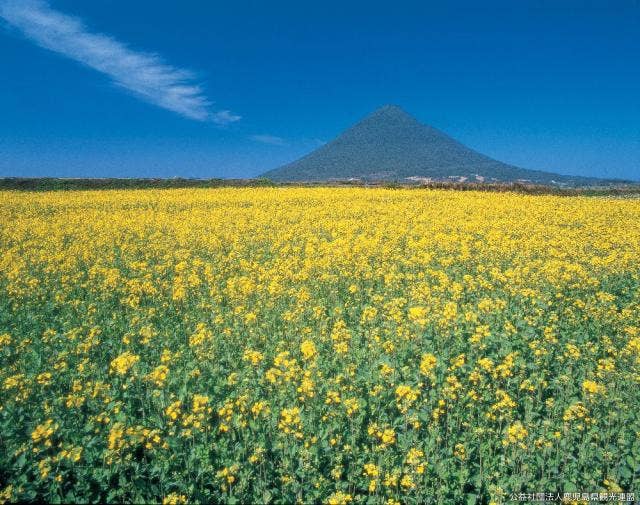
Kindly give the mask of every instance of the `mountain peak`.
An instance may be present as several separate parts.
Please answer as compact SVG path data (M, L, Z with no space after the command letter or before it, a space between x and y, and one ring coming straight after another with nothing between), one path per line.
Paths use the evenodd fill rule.
M380 112L389 113L400 113L408 115L401 107L395 104L385 104L374 111L373 113L382 113Z
M374 138L380 136L387 138L397 137L397 138L410 136L412 130L424 129L430 127L423 125L415 118L398 106L390 104L381 107L375 110L344 132L344 135L349 136L356 133L368 137L372 137L373 142L378 141Z
M421 123L397 105L389 104L377 109L338 136L338 137L297 161L265 173L265 177L278 181L322 181L356 179L363 181L377 181L382 180L406 182L422 182L428 180L489 181L525 181L537 183L559 183L576 184L593 183L592 179L565 176L515 167L493 159L463 145L441 131Z
M375 110L366 117L369 118L373 117L380 118L388 118L393 117L406 119L410 119L416 122L415 118L408 113L398 105L391 104L387 104Z

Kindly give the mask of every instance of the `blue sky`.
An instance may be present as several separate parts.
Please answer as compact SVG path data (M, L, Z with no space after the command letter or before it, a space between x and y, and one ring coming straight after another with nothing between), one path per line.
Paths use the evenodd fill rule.
M293 160L329 140L374 109L387 103L396 103L422 121L495 158L527 168L572 174L640 179L640 0L578 1L566 0L395 2L291 2L183 0L179 2L104 0L0 0L0 176L123 177L248 177Z

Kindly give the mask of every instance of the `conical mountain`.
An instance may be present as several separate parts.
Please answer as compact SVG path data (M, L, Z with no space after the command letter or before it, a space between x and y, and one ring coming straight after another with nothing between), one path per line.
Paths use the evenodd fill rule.
M386 105L375 111L332 141L294 162L266 172L263 176L275 181L319 181L344 180L418 182L430 180L487 181L526 181L545 184L594 184L600 180L583 177L572 177L544 172L523 169L500 162L466 147L441 131L421 123L396 105Z

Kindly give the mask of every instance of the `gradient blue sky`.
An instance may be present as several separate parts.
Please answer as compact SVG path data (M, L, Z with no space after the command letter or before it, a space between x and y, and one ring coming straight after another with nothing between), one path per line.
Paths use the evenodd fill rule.
M573 0L502 1L374 2L183 1L177 2L106 0L0 0L0 176L123 177L248 177L293 160L329 140L383 103L396 103L423 122L440 129L485 154L522 167L571 174L640 179L640 0L577 1Z

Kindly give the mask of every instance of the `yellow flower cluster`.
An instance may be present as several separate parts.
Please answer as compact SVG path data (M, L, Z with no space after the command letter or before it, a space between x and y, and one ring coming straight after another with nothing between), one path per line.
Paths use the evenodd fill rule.
M31 438L34 444L38 444L41 443L48 447L52 446L51 437L56 432L57 426L52 419L47 419L44 423L37 426L36 427L31 434Z
M279 429L286 434L292 434L298 438L302 438L301 427L300 410L297 406L292 408L286 408L282 410L278 424Z
M163 498L162 505L183 505L187 503L187 496L176 493L170 493Z
M502 443L506 445L517 444L523 449L527 447L522 441L527 437L528 433L527 429L523 425L519 420L517 422L509 426L506 431L506 436L504 442Z
M326 501L326 505L347 505L353 501L353 497L349 494L345 493L341 491L337 491L328 497Z
M119 375L125 375L140 359L140 357L127 351L114 358L111 362L110 367L110 371Z
M437 359L435 355L427 353L422 355L422 356L419 368L421 373L429 377L433 377L435 368L437 364Z
M264 355L258 351L249 349L245 349L243 356L243 360L249 362L255 366L259 365L264 359Z
M407 385L402 384L397 387L395 391L396 399L397 406L399 411L404 414L414 403L418 399L419 395L419 391Z
M147 375L147 379L153 383L158 387L162 387L166 380L169 373L169 368L165 365L162 364L157 366L154 370Z
M317 353L316 347L313 341L305 340L300 346L300 350L302 354L304 360L308 361L316 357Z
M377 439L379 442L378 448L383 449L391 445L395 444L396 440L396 434L393 428L381 428L376 424L371 424L367 429L368 434L373 437Z
M587 396L593 396L599 394L605 394L605 387L602 385L590 380L585 380L582 384L582 388Z

